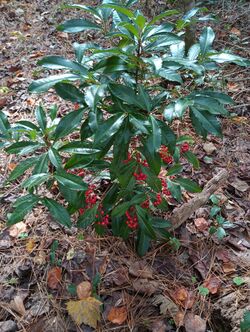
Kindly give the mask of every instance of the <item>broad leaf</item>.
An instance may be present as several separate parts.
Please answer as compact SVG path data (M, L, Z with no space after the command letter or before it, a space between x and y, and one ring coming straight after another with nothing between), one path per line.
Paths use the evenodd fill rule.
M22 142L18 142L14 143L5 149L6 152L12 154L16 154L23 155L28 154L42 147L43 145L37 142L27 141L20 141Z
M203 30L201 35L200 36L199 40L201 52L202 55L204 55L211 49L215 36L215 34L212 28L210 27L205 27Z
M68 143L64 145L59 148L59 151L70 153L80 154L85 155L92 155L97 153L101 151L100 150L91 148L85 142L79 141L73 141L75 142Z
M44 173L39 173L41 174L36 174L31 176L26 180L22 183L22 187L25 188L31 188L40 185L45 182L49 180L50 176L50 174Z
M25 171L30 168L35 166L37 162L38 158L36 157L32 157L27 159L26 159L20 162L14 169L9 176L8 181L12 181L23 175L24 175Z
M57 30L66 32L70 33L74 33L81 32L87 30L101 30L101 26L88 20L84 19L71 19L58 26L57 25Z
M42 105L39 105L35 110L35 116L39 126L44 134L45 131L47 126L47 123L46 114Z
M65 208L54 200L49 198L44 198L42 201L43 203L48 209L53 218L59 223L66 227L71 228L72 226L72 224L69 213L68 212Z
M56 128L55 133L55 140L57 140L60 138L64 137L70 133L78 126L79 126L83 116L84 110L82 109L80 109L76 111L73 111L69 113L61 119Z
M73 85L69 83L57 83L54 88L55 88L56 93L62 98L66 100L68 100L74 103L84 103L85 100L84 95L80 90Z
M182 186L180 187L182 187L189 192L194 193L198 193L202 191L202 189L193 181L189 179L185 178L176 178L172 181L176 182Z
M34 81L31 83L28 90L33 93L40 93L45 92L55 85L56 84L60 82L69 81L74 81L79 79L80 78L79 75L72 74L68 73L65 74L55 75L54 75L44 78Z
M54 177L58 182L72 190L85 190L87 189L87 185L83 182L81 178L76 175L71 174L64 171L65 170L59 169L61 170L57 170L57 171L54 175Z

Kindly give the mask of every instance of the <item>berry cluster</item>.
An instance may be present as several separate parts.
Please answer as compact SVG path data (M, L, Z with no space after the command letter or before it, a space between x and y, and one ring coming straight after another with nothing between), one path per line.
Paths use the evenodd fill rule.
M156 207L162 203L162 198L160 193L157 193L156 197L156 201L152 204Z
M164 163L169 164L171 164L173 162L173 158L169 153L169 151L167 147L165 146L161 146L159 152L159 154Z
M186 143L183 143L181 147L181 151L182 153L186 152L190 150L190 148L189 144L185 142Z
M104 212L102 204L100 204L98 208L98 211L96 215L95 216L97 220L96 221L97 225L106 226L109 224L109 214L106 214L105 216L105 212Z
M145 209L148 209L150 205L149 199L145 200L142 204L141 202L141 207Z
M138 219L135 213L134 214L134 209L132 206L130 209L125 212L125 214L127 218L126 222L127 226L131 229L136 229L138 226Z
M163 179L161 179L162 187L162 193L167 196L171 196L171 193L168 188L167 185L166 181Z
M139 171L139 173L134 172L133 175L136 179L136 180L141 181L145 181L147 179L147 175L145 174L141 171Z
M95 204L97 200L97 196L94 192L95 187L94 185L90 185L88 190L85 193L85 198L87 205L88 208L90 208Z
M67 173L76 175L80 177L84 177L86 175L86 171L83 169L77 169L75 170L67 170Z

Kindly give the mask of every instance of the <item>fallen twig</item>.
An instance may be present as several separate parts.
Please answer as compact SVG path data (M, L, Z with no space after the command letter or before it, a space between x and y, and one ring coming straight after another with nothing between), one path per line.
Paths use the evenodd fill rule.
M205 186L203 190L200 194L198 194L188 202L184 204L180 207L175 208L173 211L172 216L170 219L171 223L172 221L172 226L171 230L177 229L180 226L198 209L207 202L209 198L226 180L228 176L228 172L224 169L221 171L212 178Z

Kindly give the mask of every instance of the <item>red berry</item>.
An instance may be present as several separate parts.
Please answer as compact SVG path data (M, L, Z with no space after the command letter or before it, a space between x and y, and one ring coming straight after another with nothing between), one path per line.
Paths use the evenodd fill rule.
M187 144L186 142L182 144L181 148L181 152L184 152L182 153L189 151L190 147L188 143Z

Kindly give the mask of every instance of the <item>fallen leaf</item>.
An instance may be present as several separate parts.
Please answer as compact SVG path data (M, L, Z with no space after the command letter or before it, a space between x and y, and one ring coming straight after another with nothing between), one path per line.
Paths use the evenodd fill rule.
M26 249L28 253L31 253L33 250L35 246L35 244L36 244L34 239L30 238L26 244Z
M241 180L237 178L232 182L230 182L230 185L234 187L237 190L241 192L245 192L249 189L249 185L244 181Z
M103 303L98 300L92 297L88 297L88 298L82 300L76 301L71 301L67 302L67 310L69 314L76 323L76 324L80 325L83 323L92 327L95 328L97 327L97 322L100 321L100 305Z
M184 324L186 331L187 332L205 332L206 330L206 321L204 320L199 316L192 313L187 313L185 316L184 320Z
M154 321L152 325L152 332L165 332L167 327L164 321L160 320L162 321Z
M169 314L173 317L178 313L179 309L177 305L167 296L161 294L156 296L155 296L153 300L153 304L157 306L158 305L160 305L160 312L162 315L166 315Z
M218 291L221 285L221 282L219 278L215 276L211 276L206 280L204 281L203 286L204 287L208 289L211 294L216 294Z
M159 283L155 281L146 279L138 279L134 281L133 281L132 285L135 290L140 293L144 293L150 295L154 294L159 288Z
M216 146L211 142L208 142L203 144L203 148L207 155L210 155L217 150Z
M8 170L11 171L12 171L16 168L17 164L15 163L9 163L8 166Z
M239 87L240 86L236 83L232 82L228 82L227 85L227 89L230 91L238 91Z
M110 274L109 278L107 279L110 279L111 283L113 283L117 286L120 286L126 284L128 282L128 278L127 269L123 268L118 268L114 273Z
M36 102L36 100L32 98L27 98L27 100L26 101L29 106L34 106Z
M62 277L62 269L59 267L55 267L50 270L49 269L47 280L48 287L52 289L57 289L61 281Z
M21 233L25 233L27 229L27 227L25 223L24 222L20 222L14 225L9 228L9 234L10 236L15 238L19 236Z
M127 317L127 310L125 306L121 307L112 307L108 314L107 319L111 322L115 324L121 325L122 324L126 321Z
M209 226L208 221L204 218L198 218L194 220L194 223L197 229L202 232L208 230Z
M182 288L178 288L175 292L174 291L171 295L175 301L176 302L182 306L183 308L188 309L192 308L193 305L195 300L194 292L190 291L189 291L183 287Z
M100 265L99 266L98 270L101 275L105 274L109 261L108 256L105 256L102 261Z
M74 258L75 254L74 248L72 248L67 252L66 259L69 260L70 260Z
M39 265L42 265L46 263L46 255L44 251L39 251L41 252L37 252L39 253L33 258L34 262L35 263Z
M238 29L234 27L229 31L233 34L239 36L241 36L241 31Z
M16 295L13 300L12 300L10 304L11 308L21 315L25 315L26 311L24 305L22 297L20 295Z
M176 326L179 327L184 325L184 321L185 313L182 311L178 311L174 317L173 318Z
M77 295L80 300L85 299L91 296L92 291L92 287L91 283L87 281L84 281L79 284L78 284L76 289Z
M4 98L0 98L0 109L4 107L7 103L7 98L3 97Z
M236 271L235 264L232 262L225 262L222 267L224 272L224 273L229 274Z
M44 55L44 51L37 51L39 52L31 53L30 55L30 59L32 59L40 57Z
M149 279L153 279L153 272L150 268L146 263L147 262L141 261L137 261L133 263L132 263L129 268L129 272L132 276Z

